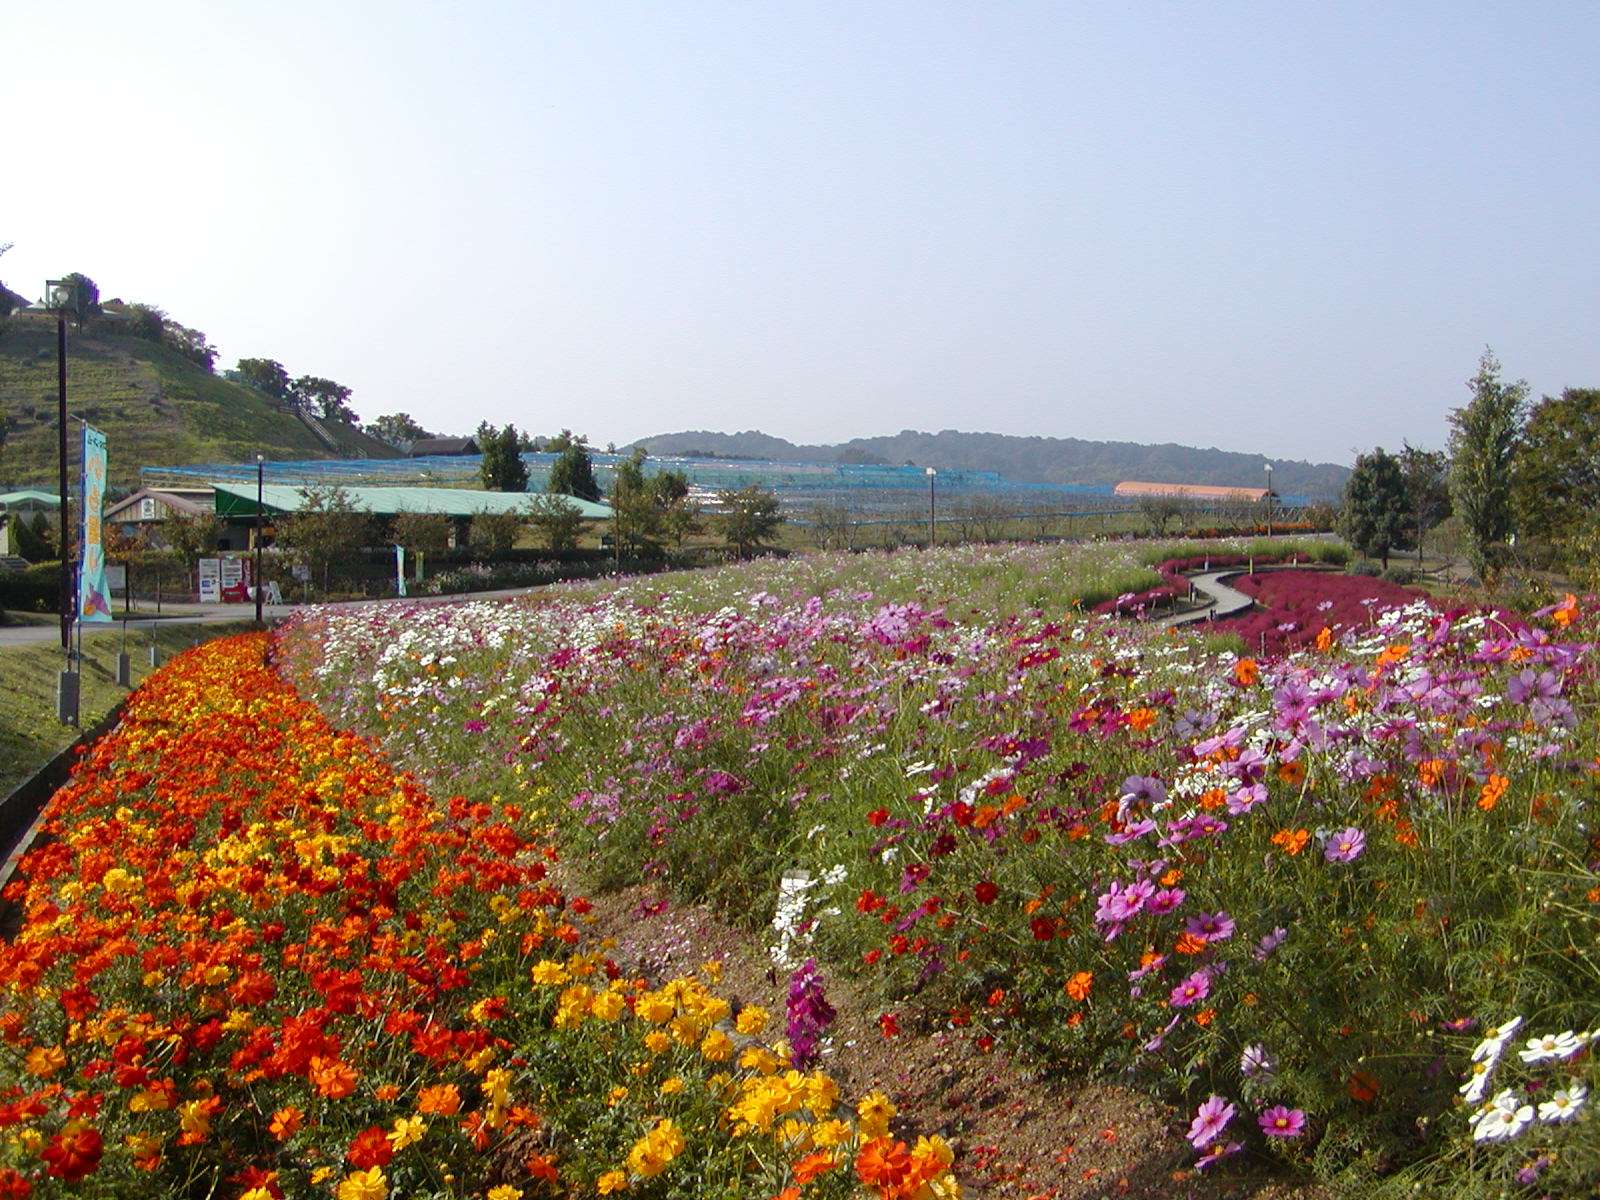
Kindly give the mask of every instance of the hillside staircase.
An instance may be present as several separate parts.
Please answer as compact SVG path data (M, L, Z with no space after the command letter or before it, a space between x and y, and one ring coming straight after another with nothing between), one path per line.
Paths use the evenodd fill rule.
M337 454L342 454L342 450L339 444L320 419L315 416L309 409L296 404L294 411L301 421L319 440L328 449Z

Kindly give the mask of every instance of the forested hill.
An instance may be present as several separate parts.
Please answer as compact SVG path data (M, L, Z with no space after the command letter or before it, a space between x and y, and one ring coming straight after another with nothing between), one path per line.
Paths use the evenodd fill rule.
M110 483L125 488L137 486L139 467L211 462L249 462L259 452L274 460L336 457L304 423L253 388L221 378L160 343L93 330L82 334L68 331L68 415L87 421L108 434ZM7 435L0 449L0 490L43 484L55 491L57 367L55 321L20 315L11 318L0 337L0 419ZM326 426L346 457L394 457L397 451L347 424L327 420ZM78 424L73 420L68 442L76 463Z
M905 430L896 435L855 439L834 445L799 445L755 430L731 434L702 431L663 433L634 442L655 456L702 455L770 460L931 465L935 467L992 470L1016 481L1082 484L1112 484L1126 480L1262 487L1265 479L1263 463L1272 462L1274 488L1281 493L1332 499L1341 493L1350 468L1337 464L1284 460L1261 455L1168 444L1151 445L1066 438L1027 437L948 430L933 433Z

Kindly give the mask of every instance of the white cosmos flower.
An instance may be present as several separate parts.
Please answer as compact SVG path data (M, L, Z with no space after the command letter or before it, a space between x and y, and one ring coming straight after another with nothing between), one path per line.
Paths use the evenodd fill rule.
M1587 1095L1587 1088L1582 1084L1575 1083L1568 1087L1554 1092L1548 1100L1539 1105L1538 1113L1540 1120L1549 1123L1558 1123L1572 1119L1581 1107Z
M1473 1051L1472 1061L1476 1062L1489 1057L1497 1058L1509 1038L1522 1023L1522 1016L1515 1016L1500 1025L1485 1030L1483 1039Z
M1505 1089L1496 1095L1488 1107L1475 1117L1473 1137L1475 1141L1509 1140L1517 1135L1533 1120L1534 1110L1531 1105L1518 1103L1522 1099L1512 1089Z
M1553 1059L1566 1059L1582 1048L1583 1040L1576 1036L1570 1029L1557 1034L1547 1034L1529 1039L1524 1049L1518 1053L1521 1060L1527 1063L1537 1063Z
M1497 1058L1489 1058L1473 1064L1467 1079L1459 1090L1468 1103L1476 1104L1482 1100Z

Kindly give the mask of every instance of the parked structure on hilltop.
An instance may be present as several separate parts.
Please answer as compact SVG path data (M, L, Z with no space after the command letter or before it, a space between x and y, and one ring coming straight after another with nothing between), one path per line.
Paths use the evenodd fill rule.
M431 456L455 456L478 455L482 452L475 439L470 437L445 437L421 439L413 442L407 452L408 457L415 458Z
M1132 481L1123 481L1116 484L1113 490L1114 496L1132 499L1144 497L1174 498L1212 503L1221 502L1241 502L1258 503L1266 499L1270 492L1266 488L1242 487Z

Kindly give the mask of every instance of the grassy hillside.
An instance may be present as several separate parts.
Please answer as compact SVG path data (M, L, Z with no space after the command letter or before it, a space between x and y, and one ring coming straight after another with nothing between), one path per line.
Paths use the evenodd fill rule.
M133 337L68 332L68 411L108 433L112 485L137 487L139 467L225 461L250 461L259 452L273 459L305 459L334 457L294 415L278 411L258 392L207 373L167 347ZM0 484L10 487L53 483L56 471L56 351L54 322L30 317L14 317L0 338L0 416L7 425L7 440L0 452ZM395 457L397 451L351 427L328 423L348 457ZM76 425L73 421L68 450L76 463Z

